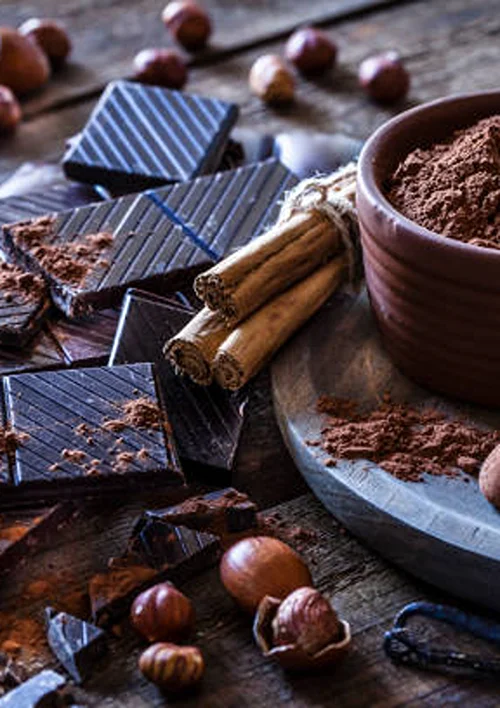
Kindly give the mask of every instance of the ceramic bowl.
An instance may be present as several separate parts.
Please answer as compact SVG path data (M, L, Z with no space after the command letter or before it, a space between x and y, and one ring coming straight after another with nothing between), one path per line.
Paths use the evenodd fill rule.
M406 111L379 128L366 143L359 160L357 199L367 285L374 314L385 346L391 358L404 373L422 385L451 396L486 405L500 405L500 251L474 246L443 237L420 226L400 214L384 197L383 185L402 159L416 147L428 147L433 143L447 139L455 130L469 126L485 117L500 113L500 90L446 98Z

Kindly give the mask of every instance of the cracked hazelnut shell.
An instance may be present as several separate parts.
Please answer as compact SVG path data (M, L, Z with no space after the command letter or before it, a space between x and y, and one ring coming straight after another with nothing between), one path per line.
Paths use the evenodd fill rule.
M48 58L52 67L56 69L63 65L72 50L72 46L67 32L63 25L56 21L51 19L46 19L32 18L21 25L18 30L21 34L34 42L41 48Z
M22 117L22 113L20 105L17 99L11 90L11 89L5 86L0 86L0 135L5 135L14 131L20 122Z
M408 92L410 84L410 77L399 56L394 50L367 58L360 64L358 75L360 85L372 100L381 103L393 103L405 97Z
M187 68L182 58L175 50L161 49L144 49L138 53L134 59L134 77L138 82L179 90L183 88L187 80L188 73Z
M166 27L180 44L190 51L195 51L204 47L208 41L212 31L212 27L210 19L205 9L192 0L174 0L167 4L162 14L162 19Z
M293 101L295 89L295 81L292 73L284 61L279 55L269 54L260 57L255 61L251 68L249 76L249 84L253 93L263 101L270 104L280 104L289 103Z
M269 595L283 599L294 590L300 587L312 585L311 573L301 557L288 545L272 537L260 536L244 539L231 547L223 556L220 566L220 574L223 585L236 602L247 612L254 613L263 597Z
M313 653L306 651L302 645L296 643L286 644L275 646L273 638L273 624L282 603L281 599L265 596L259 605L254 621L253 632L255 640L265 657L275 660L285 669L295 671L303 671L319 669L334 665L344 658L351 642L350 624L343 620L339 620L340 627L338 631L326 645Z
M291 35L286 43L285 52L286 59L295 65L298 70L304 74L319 74L329 69L334 65L337 54L337 47L327 34L313 27L306 27L298 30Z
M8 87L18 96L24 95L40 89L48 80L50 75L50 67L47 57L37 44L31 41L12 28L8 27L0 27L0 84Z

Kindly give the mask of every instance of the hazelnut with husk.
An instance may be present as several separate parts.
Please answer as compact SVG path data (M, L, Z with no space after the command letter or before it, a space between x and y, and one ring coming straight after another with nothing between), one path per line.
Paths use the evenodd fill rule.
M346 653L351 641L351 637L349 624L343 620L339 620L335 611L327 600L316 589L305 587L293 591L284 601L268 596L264 597L259 605L254 623L254 637L264 656L277 660L283 668L293 670L303 670L321 668L338 662Z

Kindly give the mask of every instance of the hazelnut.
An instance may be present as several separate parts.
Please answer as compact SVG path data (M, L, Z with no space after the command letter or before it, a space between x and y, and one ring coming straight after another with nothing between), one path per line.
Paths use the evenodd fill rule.
M0 86L0 135L9 133L13 131L21 121L22 115L20 104L10 89L5 86Z
M264 597L258 608L253 626L254 637L264 656L277 660L283 668L294 670L315 669L335 664L344 657L351 642L350 628L348 623L338 619L334 610L319 592L311 588L300 588L292 593L284 601L268 596Z
M168 3L162 14L162 20L167 28L178 42L187 49L193 51L203 48L206 44L211 34L212 30L211 22L207 13L202 7L192 0L175 0Z
M20 26L18 31L24 36L33 41L40 47L47 56L53 68L57 69L64 63L71 52L72 46L66 30L61 24L54 20L33 18L25 22Z
M285 53L287 60L294 64L299 71L305 74L315 74L323 72L330 68L334 65L337 54L337 46L325 33L318 29L311 27L305 27L294 32L289 38L286 44Z
M294 97L294 93L295 83L293 75L283 60L278 55L268 54L260 57L255 61L250 71L249 78L249 85L254 94L267 103L287 103L292 101Z
M488 501L495 506L500 509L500 444L491 451L482 465L479 474L479 486L481 491Z
M405 97L408 92L410 84L410 77L399 56L396 52L391 51L365 59L360 65L358 75L360 85L374 101L382 103L393 103Z
M312 584L312 579L308 568L298 554L286 544L272 537L261 536L244 539L233 546L224 554L220 566L221 580L226 589L244 610L253 613L264 596L269 595L283 599L295 589Z
M7 86L17 95L23 95L41 88L48 80L50 73L50 67L46 56L38 46L15 30L8 27L0 27L0 84Z
M161 49L144 49L138 53L134 59L134 78L142 83L151 84L173 89L182 89L187 80L187 68L181 56L175 50Z
M131 621L136 630L150 642L178 640L187 635L193 628L195 620L195 612L190 600L170 583L166 582L154 586L141 593L135 600L131 609Z
M202 679L204 672L204 662L203 657L199 649L195 647L178 646L170 643L156 643L147 648L141 655L139 659L139 668L146 678L168 692L178 693L193 687Z

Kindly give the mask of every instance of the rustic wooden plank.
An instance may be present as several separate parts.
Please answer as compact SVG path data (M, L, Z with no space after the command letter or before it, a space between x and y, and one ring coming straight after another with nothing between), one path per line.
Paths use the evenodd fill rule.
M85 0L80 3L61 3L56 0L35 0L28 5L0 2L2 9L2 23L16 26L31 16L56 16L66 23L74 41L74 54L71 62L65 70L56 75L48 86L36 96L25 102L25 114L32 116L77 98L94 96L110 80L129 75L134 54L146 46L174 46L173 42L164 28L160 18L163 5L156 0L128 0L121 2L114 0L104 3L94 0ZM209 49L201 54L185 57L191 62L203 64L217 60L252 46L284 37L297 26L304 24L323 24L361 13L377 7L393 4L395 0L315 0L311 2L295 4L292 11L287 0L279 0L270 4L264 1L231 3L223 0L208 0L204 3L213 18L214 36Z
M335 669L314 676L285 674L275 665L262 658L252 640L250 621L239 612L218 581L216 568L184 584L183 589L194 602L198 617L195 643L201 647L207 661L207 673L201 692L184 700L178 699L175 705L220 708L235 705L273 708L278 705L305 706L331 705L334 696L336 705L346 707L364 706L445 705L460 701L463 705L494 706L497 699L497 686L492 682L454 681L445 676L395 667L382 653L382 638L394 615L405 603L418 599L439 600L439 596L389 566L344 532L310 494L274 508L288 528L298 525L315 532L316 538L303 549L303 555L311 567L317 587L332 599L340 614L351 622L354 638L352 650L346 661ZM0 590L2 611L18 617L27 612L38 614L46 602L74 599L77 592L84 589L91 574L104 566L107 555L119 552L129 530L131 518L139 507L134 505L84 519L62 537L62 545L39 556L28 568L11 574ZM163 706L164 700L156 689L141 677L135 665L143 644L125 622L120 637L111 638L111 655L84 688L75 690L77 700L87 706ZM58 577L65 590L52 589L48 597L30 597L30 584L38 578L53 579ZM32 659L37 666L56 666L43 645ZM477 640L463 641L467 651L485 651ZM439 629L440 640L446 644L455 638L449 632Z

